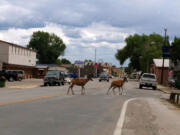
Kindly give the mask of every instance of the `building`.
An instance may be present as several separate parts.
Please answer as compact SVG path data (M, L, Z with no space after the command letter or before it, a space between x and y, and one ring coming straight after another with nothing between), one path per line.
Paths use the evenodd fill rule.
M70 70L68 69L74 66L71 64L60 64L62 65L54 64L37 64L35 68L36 68L35 73L35 78L44 78L44 77L48 71L59 70L57 71L62 71L66 73Z
M114 67L112 67L112 69L113 75L119 77L123 77L124 76L124 72L125 68L123 67L118 67L120 68Z
M0 40L0 61L4 62L4 63L20 65L31 66L35 66L36 64L36 53L35 51L18 45L11 43Z
M150 72L155 74L157 77L158 84L159 83L161 83L161 79L162 69L163 59L153 59L153 64L151 65ZM168 83L168 79L169 65L169 59L165 59L164 62L163 78L163 85L167 85Z
M25 78L32 78L34 76L34 72L36 63L36 51L17 45L13 43L11 43L4 41L0 40L0 60L3 64L3 69L8 70L24 70L25 76Z

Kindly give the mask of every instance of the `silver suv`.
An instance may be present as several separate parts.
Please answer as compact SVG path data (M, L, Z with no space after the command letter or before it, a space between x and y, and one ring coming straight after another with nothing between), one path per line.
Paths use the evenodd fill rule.
M141 76L139 84L139 88L142 89L142 87L152 87L155 91L157 88L157 79L155 74L147 73L145 73Z

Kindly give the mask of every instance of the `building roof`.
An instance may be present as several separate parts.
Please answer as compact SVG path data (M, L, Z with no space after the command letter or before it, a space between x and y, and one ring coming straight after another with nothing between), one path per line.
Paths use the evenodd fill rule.
M163 59L153 59L153 61L156 67L162 67L163 61ZM164 67L169 67L169 59L164 59Z
M22 46L12 43L1 40L0 41L0 42L7 43L5 44L11 45L25 49L31 51L36 52L36 51Z

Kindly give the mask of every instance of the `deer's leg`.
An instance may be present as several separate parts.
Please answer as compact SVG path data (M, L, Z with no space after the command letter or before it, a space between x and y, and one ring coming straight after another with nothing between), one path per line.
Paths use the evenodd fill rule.
M120 88L121 87L118 87L119 91L119 95L121 95Z
M74 85L70 85L68 90L67 93L68 96L69 92L71 88L72 95L74 95L73 86Z
M85 95L85 87L83 85L83 95Z
M73 86L71 84L68 89L67 94L68 95L71 87Z
M114 89L117 87L113 87L112 91L113 91L114 95L116 95L115 90Z
M75 94L73 90L73 84L71 88L72 94L72 95L76 95Z
M122 96L123 92L123 87L121 86L122 91L121 94Z
M109 94L109 92L112 87L112 85L111 85L108 90L107 93L108 96Z
M82 87L81 94L82 96L83 94L83 86L80 87Z

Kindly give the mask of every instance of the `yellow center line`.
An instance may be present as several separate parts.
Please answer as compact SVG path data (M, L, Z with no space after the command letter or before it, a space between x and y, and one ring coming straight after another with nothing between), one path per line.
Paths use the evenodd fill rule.
M51 98L61 96L65 96L65 94L56 94L54 95L42 96L38 97L28 98L14 101L6 102L1 102L0 105L1 106L13 104L21 103L34 101L39 100Z

